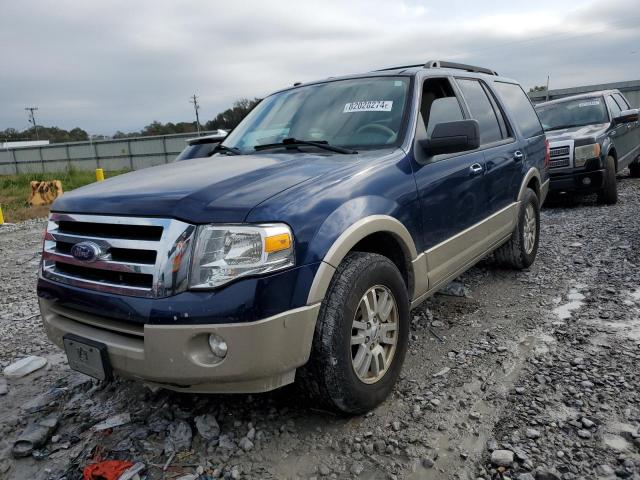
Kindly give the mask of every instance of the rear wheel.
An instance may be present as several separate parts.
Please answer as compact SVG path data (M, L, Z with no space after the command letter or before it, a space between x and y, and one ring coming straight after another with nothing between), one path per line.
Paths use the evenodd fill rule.
M635 178L640 178L640 157L638 157L633 163L629 165L630 177Z
M516 269L523 269L529 267L535 260L537 253L539 242L540 209L539 200L535 192L531 189L527 187L518 215L518 222L509 241L497 249L494 255L499 264L504 266Z
M377 406L389 395L398 378L407 349L409 324L409 303L407 291L403 278L395 265L386 257L371 253L351 252L342 262L334 275L319 314L310 360L301 373L303 386L314 398L328 408L350 415L363 413Z
M610 205L617 203L618 196L617 193L616 167L615 160L612 156L607 156L605 161L604 182L603 188L598 194L598 203Z

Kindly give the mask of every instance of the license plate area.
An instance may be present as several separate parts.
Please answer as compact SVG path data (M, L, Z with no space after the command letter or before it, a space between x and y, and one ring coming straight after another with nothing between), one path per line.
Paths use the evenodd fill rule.
M70 368L102 381L108 381L112 379L112 371L108 356L107 347L105 344L71 334L67 334L63 336L64 347Z

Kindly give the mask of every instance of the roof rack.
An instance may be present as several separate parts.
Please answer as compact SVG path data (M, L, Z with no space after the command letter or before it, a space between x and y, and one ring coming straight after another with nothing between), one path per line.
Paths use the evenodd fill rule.
M403 69L410 68L421 67L425 66L422 64L413 64L415 65L410 65L398 66L390 67L374 70L375 71L387 71Z
M488 74L497 76L499 74L495 71L490 69L459 63L444 61L433 60L428 62L424 66L424 68L446 68L459 69L471 72Z
M481 73L498 76L497 72L493 70L485 68L459 63L444 61L433 60L423 64L418 64L398 66L391 67L375 70L377 72L396 70L419 67L428 68L444 68L459 69L471 72Z

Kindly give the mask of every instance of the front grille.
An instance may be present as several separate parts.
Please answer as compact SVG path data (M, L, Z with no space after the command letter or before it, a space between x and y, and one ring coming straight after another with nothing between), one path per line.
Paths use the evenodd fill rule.
M565 145L559 144L561 145L551 145L550 152L550 157L549 168L552 169L562 168L566 168L571 166L572 154L572 144Z
M186 289L192 237L196 227L176 220L165 219L66 214L53 213L50 218L45 238L42 268L42 276L50 280L83 288L127 295L156 298L172 295ZM73 246L79 243L91 245L93 258L88 260L73 256Z
M570 164L569 158L565 158L563 159L553 160L553 158L550 162L550 168L568 167Z
M568 146L564 146L566 147L559 147L550 149L550 156L551 158L558 157L568 156L570 152L570 147Z

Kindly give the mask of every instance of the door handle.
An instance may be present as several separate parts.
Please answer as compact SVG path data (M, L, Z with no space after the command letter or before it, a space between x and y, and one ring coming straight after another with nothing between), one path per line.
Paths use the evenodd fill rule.
M469 171L470 169L470 172L471 176L475 176L480 174L484 172L484 168L481 164L477 163L471 165Z
M514 152L513 157L516 162L519 162L523 160L524 158L524 154L519 150L518 150Z

